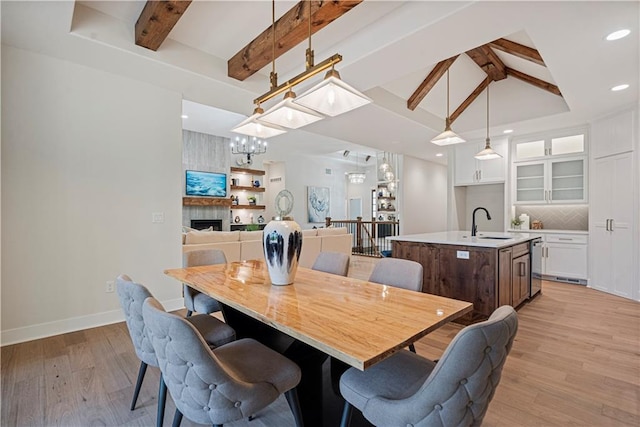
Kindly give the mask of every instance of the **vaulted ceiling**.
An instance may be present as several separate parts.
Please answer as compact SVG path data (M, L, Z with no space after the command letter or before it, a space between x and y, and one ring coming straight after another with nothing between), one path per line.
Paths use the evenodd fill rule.
M271 146L292 144L293 148L322 155L354 143L376 150L394 151L436 161L435 153L442 150L427 141L443 130L446 111L446 79L441 78L448 67L450 74L450 98L456 131L468 140L482 140L485 132L486 104L478 101L486 84L491 83L491 136L501 135L504 128L514 128L514 135L583 124L602 114L638 103L639 47L639 2L590 2L380 1L366 0L347 2L312 2L312 44L317 62L339 52L344 59L337 67L343 79L372 97L375 103L335 118L324 120L273 139ZM151 18L160 11L145 11L146 1L86 1L78 2L3 2L2 43L39 51L181 91L187 100L214 107L202 121L211 131L225 136L227 124L252 113L252 100L269 89L271 1L208 1L176 2L169 14L174 20ZM277 71L282 82L304 70L308 25L306 8L294 1L276 1L276 7ZM632 35L615 43L603 40L609 32L628 27ZM609 89L620 82L632 85L627 91L612 93ZM156 51L138 46L136 42L153 47ZM324 144L300 143L321 140Z

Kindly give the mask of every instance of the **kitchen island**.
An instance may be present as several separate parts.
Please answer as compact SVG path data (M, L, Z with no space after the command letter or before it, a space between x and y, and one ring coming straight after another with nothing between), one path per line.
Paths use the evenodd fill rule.
M429 233L388 237L392 242L392 257L418 261L424 267L423 292L471 302L475 305L473 312L461 319L464 324L486 319L497 307L506 304L517 307L530 297L532 270L530 251L531 241L541 236L534 233L480 233L476 236L471 236L471 232L456 231L452 232Z

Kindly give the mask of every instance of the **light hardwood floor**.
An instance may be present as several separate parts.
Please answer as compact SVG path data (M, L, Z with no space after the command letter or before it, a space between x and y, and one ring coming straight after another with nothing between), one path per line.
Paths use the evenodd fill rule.
M520 327L511 353L504 368L501 382L485 418L484 426L640 426L640 304L580 286L544 281L542 294L519 310ZM153 367L148 369L136 410L128 410L139 364L132 347L125 323L111 325L4 347L1 351L1 426L25 426L154 425L159 371ZM293 426L293 420L284 399L280 399L249 422L242 420L227 426L278 427ZM419 354L437 359L461 327L451 323L422 339L416 345ZM352 277L367 278L376 260L353 256L350 271ZM168 397L165 425L170 425L175 407ZM194 425L184 418L182 426Z

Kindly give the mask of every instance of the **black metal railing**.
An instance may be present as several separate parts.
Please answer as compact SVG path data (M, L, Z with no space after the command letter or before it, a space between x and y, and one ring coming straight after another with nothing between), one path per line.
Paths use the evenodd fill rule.
M399 221L377 221L375 218L370 221L363 221L361 216L354 220L335 220L330 217L326 217L326 226L341 227L347 227L348 233L352 234L352 254L376 257L389 256L391 252L391 242L386 239L386 237L399 235Z

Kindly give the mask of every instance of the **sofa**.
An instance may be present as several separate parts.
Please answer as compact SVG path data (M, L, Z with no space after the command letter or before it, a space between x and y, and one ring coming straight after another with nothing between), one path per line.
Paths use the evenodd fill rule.
M229 262L253 259L264 259L263 248L263 231L203 231L193 230L182 234L183 253L195 250L206 249L221 249ZM303 243L299 262L300 266L310 268L321 251L339 252L351 255L352 243L352 234L347 233L347 228L321 228L303 230Z

